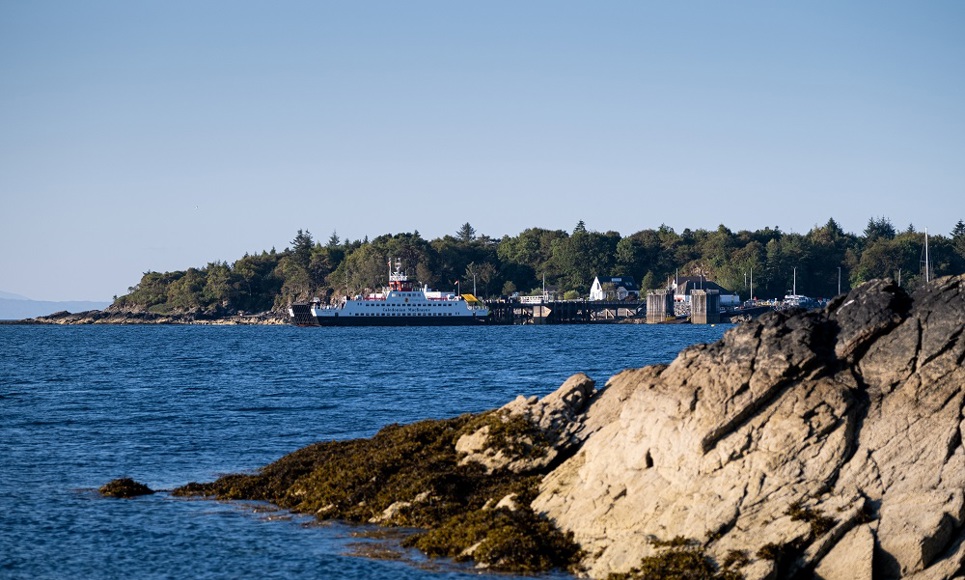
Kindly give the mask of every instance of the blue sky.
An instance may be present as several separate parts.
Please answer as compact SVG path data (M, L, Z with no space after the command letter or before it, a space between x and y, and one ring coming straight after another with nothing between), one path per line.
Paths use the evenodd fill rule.
M178 270L287 245L300 228L325 241L333 231L352 239L417 230L429 239L452 233L466 222L495 238L534 226L569 230L581 219L593 230L631 233L653 227L757 229L768 226L803 233L833 217L848 231L861 232L871 217L886 216L901 230L909 224L947 235L965 209L965 2L529 2L66 2L6 0L0 11L0 290L45 300L106 300L126 292L145 271Z

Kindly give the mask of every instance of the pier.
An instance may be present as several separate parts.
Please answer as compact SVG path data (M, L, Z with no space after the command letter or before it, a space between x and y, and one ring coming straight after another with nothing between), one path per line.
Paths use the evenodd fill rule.
M670 290L662 289L649 292L647 298L646 319L648 324L663 323L675 317L674 310L673 296Z
M697 324L715 324L721 322L720 313L720 298L719 291L715 290L693 290L691 293L691 322Z
M547 300L536 302L491 302L486 304L490 310L490 323L497 324L578 324L611 322L642 317L646 310L646 303L642 302L568 301Z

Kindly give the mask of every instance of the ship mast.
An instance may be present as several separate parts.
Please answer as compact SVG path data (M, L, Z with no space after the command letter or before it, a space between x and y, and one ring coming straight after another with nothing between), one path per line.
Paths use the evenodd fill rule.
M402 266L401 259L395 259L395 267L394 272L392 266L392 259L389 259L388 263L389 267L389 286L390 290L401 291L407 291L411 290L408 281L408 277L402 270Z

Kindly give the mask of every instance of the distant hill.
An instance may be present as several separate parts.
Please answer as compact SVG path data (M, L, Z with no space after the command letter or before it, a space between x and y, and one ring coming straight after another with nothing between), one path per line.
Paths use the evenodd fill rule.
M0 291L0 299L7 299L26 300L30 299L21 295Z
M24 298L10 293L0 292L0 320L17 320L47 315L62 311L78 312L103 309L110 305L110 302L81 301L37 301Z

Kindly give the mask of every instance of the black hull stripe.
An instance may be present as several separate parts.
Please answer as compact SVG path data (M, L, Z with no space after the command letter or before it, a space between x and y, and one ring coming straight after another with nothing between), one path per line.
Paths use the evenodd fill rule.
M487 318L466 316L454 317L343 317L315 317L319 326L460 326L486 323Z

